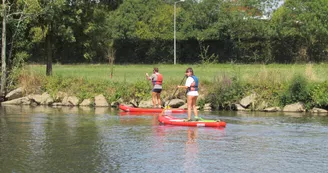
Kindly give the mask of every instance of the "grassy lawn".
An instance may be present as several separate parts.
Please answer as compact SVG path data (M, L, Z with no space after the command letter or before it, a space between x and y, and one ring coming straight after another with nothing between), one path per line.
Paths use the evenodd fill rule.
M162 98L167 99L174 94L181 96L185 94L185 90L180 90L175 94L176 87L183 78L186 68L193 67L195 74L200 80L200 92L204 99L199 104L205 104L205 98L217 107L230 107L232 103L238 102L243 97L253 93L257 93L257 107L262 103L266 103L270 106L282 106L300 101L306 103L307 108L318 107L326 107L328 103L327 95L328 91L328 64L272 64L268 65L254 64L233 64L185 65L169 65L165 64L147 65L114 65L114 71L113 78L110 78L110 66L105 64L95 64L65 65L53 64L53 77L45 77L45 65L27 65L19 77L18 85L26 89L26 93L47 92L54 96L60 91L74 95L81 99L92 98L99 94L103 94L110 102L122 99L125 101L150 99L151 83L145 80L145 73L151 74L154 67L158 67L164 78Z
M179 81L183 78L184 72L187 67L191 67L194 69L195 75L199 77L200 81L212 81L215 77L224 75L237 76L243 81L251 82L259 82L269 80L273 80L279 82L283 82L292 78L294 74L302 74L312 81L323 81L328 80L328 64L275 64L265 65L257 64L253 65L237 64L221 64L199 65L163 65L159 64L153 65L114 65L114 73L112 79L110 79L110 66L105 64L95 65L94 64L90 65L85 64L81 65L61 65L55 64L53 67L53 74L61 76L65 78L83 78L88 80L124 82L133 83L140 80L145 80L145 72L151 74L153 67L158 67L160 72L164 75L164 80L169 83L173 81L175 82ZM28 65L27 68L30 72L41 74L45 74L45 65Z

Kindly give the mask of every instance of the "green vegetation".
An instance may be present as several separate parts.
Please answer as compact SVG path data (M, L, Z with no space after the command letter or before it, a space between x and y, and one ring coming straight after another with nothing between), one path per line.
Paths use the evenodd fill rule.
M315 106L324 108L328 106L328 75L323 75L328 73L327 64L305 64L283 65L279 64L263 65L244 65L222 64L211 64L209 65L197 65L191 66L200 80L200 92L204 97L200 98L198 105L203 107L205 103L210 103L217 108L224 109L229 109L233 103L237 102L243 97L253 93L257 94L256 105L251 109L257 109L255 108L264 101L269 106L282 106L299 101L305 102L308 109ZM111 70L109 65L54 65L54 71L57 75L46 77L42 71L44 68L40 65L29 65L19 74L18 85L23 86L30 93L38 91L46 91L53 95L60 91L75 95L82 99L91 98L99 94L104 94L108 101L112 102L120 99L127 102L133 100L138 103L142 100L150 99L151 83L145 79L145 72L151 73L154 66L159 67L160 72L164 75L164 90L162 95L165 100L169 98L183 77L184 70L191 65L127 65L115 66L113 78L109 76ZM179 95L184 95L181 90Z
M102 64L65 65L55 64L53 67L54 75L61 76L64 78L81 78L92 81L93 80L134 83L140 80L145 80L145 73L152 73L153 67L158 67L160 72L164 75L166 83L173 81L179 84L184 75L185 69L191 66L194 70L196 75L199 76L202 82L208 81L213 82L217 76L227 75L230 76L238 76L241 81L246 81L250 83L258 84L266 82L270 84L285 82L291 80L294 76L294 74L301 74L313 81L322 82L328 80L328 64L268 64L270 65L254 64L250 65L246 64L228 64L190 65L186 64L182 65L178 64L179 65L156 64L152 65L114 65L114 73L112 79L110 77L110 73L111 69L110 65ZM45 65L28 65L24 69L34 74L38 74L42 75L45 74Z
M149 64L158 63L173 63L173 22L174 4L178 0L120 0L112 1L58 0L54 1L38 0L11 1L5 0L3 5L8 8L7 28L8 49L9 54L8 63L12 66L16 58L38 63L48 63L49 69L52 62L67 63L102 63L107 62L112 58L117 63L145 63ZM260 63L320 62L327 61L328 27L325 18L328 9L327 0L306 1L302 0L287 0L279 7L280 0L237 0L233 1L219 0L205 0L199 1L187 0L177 4L176 9L177 54L179 63L221 62ZM269 19L259 19L267 15ZM272 9L269 13L267 9Z
M328 0L305 1L301 0L286 0L278 7L280 0L204 0L200 1L188 0L179 3L175 0L117 0L113 1L67 0L21 0L15 1L3 0L1 8L2 14L2 49L1 96L5 95L7 91L18 85L25 85L30 92L40 90L54 94L60 90L70 93L76 93L81 98L88 98L102 92L110 100L122 99L126 100L133 99L138 102L148 96L150 84L145 81L144 72L150 72L153 66L141 64L155 64L166 77L164 97L168 95L182 79L184 70L190 65L167 66L173 62L173 25L174 3L176 5L176 18L177 62L181 64L191 64L201 80L204 95L208 96L201 100L202 106L206 102L211 102L220 107L229 107L231 103L246 95L254 92L258 94L259 103L265 101L270 105L283 105L297 100L306 101L308 107L314 106L327 107L326 86L328 79L327 64L320 64L328 61L328 26L326 18L328 9ZM111 64L107 65L60 65L73 63ZM40 65L30 65L20 73L25 63L46 64L46 68ZM305 65L296 63L312 63L318 63ZM31 86L39 86L42 88L28 88ZM289 65L274 63L294 63ZM242 65L238 63L254 64L252 65ZM124 64L140 64L138 65L122 65Z
M281 98L281 104L284 105L294 103L299 101L304 103L308 103L307 106L307 107L311 106L308 104L311 104L311 98L309 90L309 85L308 81L304 76L296 74L291 81L290 84L282 95Z
M222 75L224 76L219 76L213 83L213 89L207 97L207 98L211 104L212 105L217 105L219 109L231 109L231 105L234 103L238 103L239 99L240 100L247 90L246 91L245 85L243 85L238 77L236 76L231 77L226 75Z

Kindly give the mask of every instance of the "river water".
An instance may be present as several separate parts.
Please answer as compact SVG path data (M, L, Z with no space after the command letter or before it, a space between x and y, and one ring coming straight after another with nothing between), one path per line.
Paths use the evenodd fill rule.
M202 117L209 119L220 119L227 122L227 127L223 129L199 127L183 127L159 125L156 115L126 114L106 108L62 108L6 106L0 108L0 173L39 172L64 172L85 172L89 173L96 172L201 172L256 172L260 173L283 172L328 172L328 117L313 116L304 114L292 114L237 112L201 112ZM177 117L187 117L178 113Z

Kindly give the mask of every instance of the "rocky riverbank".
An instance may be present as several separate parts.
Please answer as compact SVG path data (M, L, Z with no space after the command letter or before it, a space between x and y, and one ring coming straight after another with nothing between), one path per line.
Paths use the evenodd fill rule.
M54 107L66 106L73 107L79 106L80 107L112 107L117 108L119 104L124 104L132 106L138 105L140 107L152 107L152 100L144 100L139 102L138 104L133 101L125 102L121 99L109 103L107 98L103 94L98 95L91 99L84 99L82 100L77 97L73 95L70 95L64 92L59 92L52 96L46 92L39 94L31 94L24 96L24 89L20 87L12 91L6 95L6 101L1 103L2 106L9 105L34 105L32 106L44 105ZM257 94L252 94L243 98L235 103L231 104L231 110L238 111L252 111L275 112L304 112L308 111L314 114L322 116L328 116L328 111L324 109L314 107L307 111L305 104L301 102L297 102L292 104L285 105L284 107L275 106L270 108L263 100L261 103L258 103ZM187 108L186 101L185 99L179 99L175 98L177 99L173 99L169 102L169 106L173 108ZM216 106L209 103L205 103L201 106L197 107L202 110L207 111L217 110Z

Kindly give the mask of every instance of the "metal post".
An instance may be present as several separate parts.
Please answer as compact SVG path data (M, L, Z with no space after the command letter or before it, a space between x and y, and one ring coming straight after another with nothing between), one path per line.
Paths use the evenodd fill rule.
M175 2L174 5L174 66L176 63L176 3L178 2Z
M176 4L179 2L183 2L186 0L179 0L181 1L174 2L174 66L176 63Z

